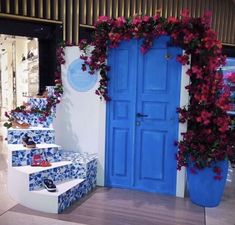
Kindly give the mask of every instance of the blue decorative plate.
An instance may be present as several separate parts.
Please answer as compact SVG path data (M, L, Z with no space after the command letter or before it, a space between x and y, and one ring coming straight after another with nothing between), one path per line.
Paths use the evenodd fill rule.
M86 71L81 70L83 62L81 59L77 59L73 61L69 66L67 74L67 78L70 85L73 89L80 92L84 92L89 90L94 87L95 84L97 80L97 75L95 74L90 74Z

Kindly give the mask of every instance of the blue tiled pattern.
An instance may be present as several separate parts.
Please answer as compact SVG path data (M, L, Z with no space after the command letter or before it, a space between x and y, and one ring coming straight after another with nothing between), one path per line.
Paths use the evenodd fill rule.
M84 179L86 180L85 184L86 188L85 187L86 193L92 190L96 185L97 165L97 154L79 153L62 151L62 159L72 161L71 172L71 176L76 179L77 178Z
M43 182L42 182L44 178L47 178L52 180L56 183L57 183L71 179L71 165L64 165L66 166L62 166L54 168L48 168L48 170L41 171L36 173L33 173L29 175L29 189L30 191L39 189L43 187Z
M86 179L86 183L87 189L86 187L87 192L89 192L94 188L96 187L96 183L97 171L97 161L95 158L94 160L87 164L87 170Z
M27 104L28 102L28 105L32 108L36 108L41 109L39 110L45 109L47 103L47 99L45 98L29 98Z
M13 113L13 115L17 120L22 122L27 123L31 126L34 127L36 127L40 125L43 127L48 127L52 124L53 118L52 116L48 116L46 119L41 117L39 113L33 113L27 114L20 112L17 112Z
M72 176L75 178L79 178L84 179L87 177L88 173L89 170L93 170L96 169L97 165L97 154L81 153L74 152L70 152L62 151L62 160L65 160L72 161L73 165L72 166Z
M33 155L38 154L42 155L42 157L45 161L46 158L49 162L56 162L61 161L61 152L57 147L55 148L49 148L37 149L21 150L13 151L12 154L12 165L13 167L18 166L22 166L31 165Z
M97 155L95 154L81 153L69 152L65 152L65 150L62 154L62 158L65 160L69 160L73 162L73 164L71 167L72 178L76 178L85 179L80 185L73 188L68 191L62 195L60 196L58 201L59 207L58 212L60 213L70 206L72 203L78 200L89 192L96 187L97 164Z
M83 182L76 186L72 188L66 192L59 196L58 201L58 213L60 213L64 211L64 210L70 206L76 201L80 199L84 196L85 191L86 187L85 182L84 180Z
M63 150L62 153L62 159L65 160L71 161L75 163L79 163L83 164L88 163L95 159L97 159L97 154L93 153L95 154L85 153L87 152L82 153L70 151L67 151Z
M58 203L59 206L58 211L60 213L74 202L78 200L92 190L96 185L97 163L97 159L96 154L78 153L72 152L68 152L62 151L62 160L72 161L71 165L44 171L32 174L30 174L30 179L29 181L30 185L29 190L34 190L38 189L42 187L42 181L44 177L51 179L56 183L62 182L62 181L76 178L85 179L82 183L72 188L66 192L59 196Z
M33 141L37 144L42 143L54 143L55 141L55 134L54 136L55 131L53 130L42 130L18 129L8 129L8 133L7 138L8 144L22 144L22 138L27 132L28 136L32 137Z
M29 98L28 103L32 108L37 108L41 110L46 108L47 100L46 98ZM50 114L54 117L55 117L56 107L55 105L54 105L51 110L52 114Z

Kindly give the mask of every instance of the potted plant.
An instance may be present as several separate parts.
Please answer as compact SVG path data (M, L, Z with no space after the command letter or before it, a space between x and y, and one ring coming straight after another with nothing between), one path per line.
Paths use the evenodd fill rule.
M200 72L193 69L196 62L192 61L192 65L190 71L188 71L191 77L191 82L190 103L188 108L179 109L180 121L189 123L187 132L182 134L183 138L178 144L179 150L177 154L178 168L179 169L183 166L187 167L187 183L190 199L196 204L206 207L216 207L220 202L226 181L228 169L228 160L231 159L235 152L235 149L233 133L230 128L232 121L226 112L232 108L230 100L230 88L224 84L222 72L213 70L211 76L208 81L208 74L203 74L201 79L196 79ZM196 92L201 89L201 93ZM204 67L202 63L200 67ZM203 85L207 82L207 86Z

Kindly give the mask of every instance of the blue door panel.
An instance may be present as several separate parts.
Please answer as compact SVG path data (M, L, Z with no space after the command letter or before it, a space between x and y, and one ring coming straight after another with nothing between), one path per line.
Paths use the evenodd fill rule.
M115 72L116 70L118 74L115 74L115 78L117 75L119 79L114 79L114 93L125 93L130 91L129 87L130 79L128 72L129 65L128 67L129 61L129 53L128 49L117 49L118 53L116 54L115 67Z
M161 180L164 178L164 172L163 161L165 146L165 134L164 132L160 132L153 130L147 130L143 129L141 130L140 139L141 140L140 147L140 165L138 165L139 177L140 179Z
M129 130L127 129L114 128L113 131L113 144L112 148L114 152L112 160L113 169L112 172L112 176L122 176L124 177L128 176L127 171L127 165L128 163L127 158L128 148L130 148L128 141L129 137Z
M133 169L131 165L133 164L133 153L131 149L133 149L133 145L134 127L135 119L132 117L134 108L133 107L135 100L134 98L136 90L135 88L136 84L133 80L137 72L136 64L137 52L137 41L129 45L129 42L122 42L118 49L109 49L109 58L108 62L111 67L112 72L108 74L110 79L109 85L110 95L112 99L109 103L107 109L107 119L106 148L107 152L106 163L106 184L109 186L119 186L119 184L124 187L128 187L132 185L133 181L132 172L133 174Z
M138 119L140 126L136 127L135 171L135 188L154 192L165 193L175 195L176 183L176 165L175 154L177 149L173 146L174 140L177 140L178 128L178 121L176 120L176 109L179 104L179 93L181 69L180 65L176 60L176 56L181 53L180 49L167 48L166 44L164 48L159 48L159 40L156 40L153 46L149 52L141 57L138 57L138 76L137 107L137 111L147 116ZM148 176L142 177L143 171L148 171ZM170 55L171 59L166 59Z
M146 122L152 122L156 121L160 122L165 120L167 115L167 104L163 102L151 101L144 101L142 104L142 108L143 114L148 115L147 119L146 117Z
M152 93L152 92L167 91L167 62L165 58L165 56L167 53L167 49L165 48L166 49L151 48L148 53L139 58L141 61L142 65L140 69L142 70L141 73L143 73L142 76L143 79L141 79L142 81L141 85L142 85L141 91L145 94Z
M181 53L181 49L169 47L167 45L169 37L164 36L156 39L151 49L144 55L139 51L142 41L132 40L128 42L122 42L119 48L110 50L109 55L108 62L111 67L109 75L111 80L109 88L112 101L108 104L107 111L106 162L106 185L116 187L122 187L154 192L170 194L175 196L176 182L176 162L175 158L176 148L173 144L178 135L178 120L176 109L179 105L180 91L181 66L176 60L176 56Z

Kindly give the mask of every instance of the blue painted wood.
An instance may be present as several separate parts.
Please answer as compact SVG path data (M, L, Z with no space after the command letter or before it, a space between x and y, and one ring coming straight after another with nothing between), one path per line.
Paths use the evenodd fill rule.
M177 148L172 144L177 140L178 130L178 116L175 109L179 106L180 90L181 66L176 60L176 56L182 52L180 48L167 47L168 37L164 36L155 40L153 46L150 51L143 55L140 51L141 40L132 40L128 42L122 42L119 48L110 50L108 60L111 70L109 74L111 81L109 85L111 99L113 100L108 104L107 111L106 162L106 185L111 186L137 189L152 192L163 193L175 195L176 183L176 164L175 155ZM171 59L167 60L165 55L171 55ZM136 116L138 112L142 117Z
M118 186L120 185L126 187L132 186L133 162L133 151L134 145L135 119L133 116L135 113L135 109L133 106L135 105L136 87L136 79L137 69L136 65L137 59L137 41L130 42L121 42L119 49L109 49L109 64L111 68L109 87L110 95L113 99L109 103L107 108L107 126L106 141L107 139L106 147L107 151L106 158L106 184L109 186Z

